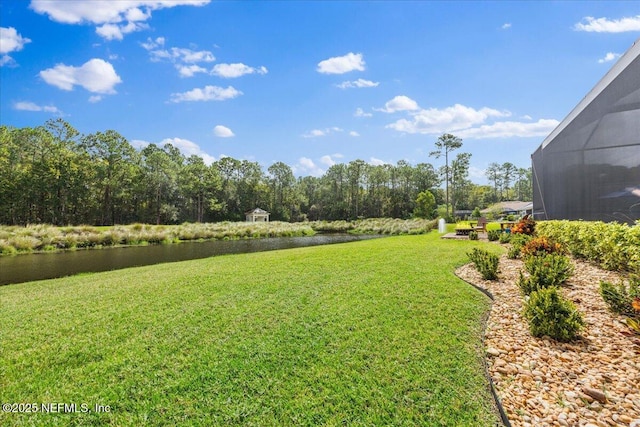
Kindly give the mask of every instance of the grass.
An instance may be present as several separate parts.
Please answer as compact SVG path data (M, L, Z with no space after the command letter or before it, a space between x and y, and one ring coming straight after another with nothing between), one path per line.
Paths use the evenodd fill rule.
M478 242L440 240L437 232L426 235L394 237L344 244L218 257L0 287L2 307L0 370L0 398L1 402L69 403L110 406L110 413L38 414L0 413L0 425L176 425L199 426L232 425L280 426L297 425L492 426L498 421L483 369L482 320L490 305L485 296L453 275L454 267L467 262L465 252L474 247L490 247Z

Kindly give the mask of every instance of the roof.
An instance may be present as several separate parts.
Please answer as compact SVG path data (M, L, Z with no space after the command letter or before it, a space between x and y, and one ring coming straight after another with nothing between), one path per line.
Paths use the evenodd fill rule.
M245 216L247 214L254 214L269 215L269 212L259 208L254 208L256 209L249 210L245 212Z
M540 146L544 148L582 112L587 106L593 102L598 95L630 65L636 58L640 56L640 39L637 39L629 49L613 66L609 71L580 102L569 114L545 139Z
M505 201L494 204L483 210L480 212L488 212L497 210L502 211L523 211L532 209L533 203L529 201Z

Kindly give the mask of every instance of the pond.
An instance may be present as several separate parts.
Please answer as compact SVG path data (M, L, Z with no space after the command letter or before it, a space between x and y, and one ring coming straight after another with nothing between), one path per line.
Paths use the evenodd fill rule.
M381 237L377 235L326 234L303 237L287 237L224 241L184 242L177 244L124 247L118 248L107 248L100 250L82 250L53 253L43 253L0 257L0 285L12 284L67 276L80 273L105 271L137 266L204 258L219 255L245 253L349 242Z

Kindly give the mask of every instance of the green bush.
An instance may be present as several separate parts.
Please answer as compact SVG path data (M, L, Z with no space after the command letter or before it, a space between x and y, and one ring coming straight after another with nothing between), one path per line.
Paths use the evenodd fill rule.
M478 240L479 238L478 234L477 232L472 230L472 231L469 232L469 240Z
M577 310L574 304L561 296L557 287L549 287L532 292L524 306L524 317L528 320L530 333L536 337L548 336L559 341L570 341L574 339L585 324L581 315Z
M507 256L510 259L516 259L520 257L522 248L530 239L531 241L531 236L523 234L511 234L509 240L510 245L511 243L511 247L508 251Z
M563 255L555 254L546 254L548 255L532 256L528 257L525 261L525 270L529 273L529 277L525 278L520 273L520 279L518 284L525 295L529 294L533 291L543 288L562 285L573 273L573 266L569 258Z
M502 232L504 233L500 233L499 238L499 242L505 244L510 242L512 234L510 233Z
M621 281L617 286L609 282L601 281L599 291L605 302L610 310L616 313L631 316L637 315L637 313L633 306L633 300L640 297L640 276L634 276L630 278L628 287Z
M497 278L499 260L498 256L487 251L477 248L473 248L471 252L467 253L468 256L475 266L477 270L485 280L496 280Z
M512 259L517 259L520 255L520 248L513 246L512 246L508 249L507 254L507 258Z
M636 221L635 225L615 223L576 221L539 221L537 229L538 235L547 237L565 245L573 256L597 263L603 268L616 271L640 271L640 221Z
M490 241L495 241L499 240L501 236L501 232L498 230L488 230L487 234L489 242Z

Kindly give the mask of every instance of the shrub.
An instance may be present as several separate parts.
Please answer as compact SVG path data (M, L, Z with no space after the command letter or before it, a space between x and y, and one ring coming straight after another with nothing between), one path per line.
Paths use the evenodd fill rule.
M638 310L635 309L634 302L640 299L640 276L635 276L630 278L628 287L621 281L617 286L609 282L603 281L600 282L600 293L608 307L613 312L629 316L636 316L640 314ZM635 304L638 305L638 301Z
M534 220L530 218L523 218L516 224L514 226L511 231L515 234L522 234L532 236L535 232L536 224Z
M507 257L510 259L516 259L520 257L522 248L531 238L530 236L522 234L511 234L509 238L509 243L511 244L511 248L508 250Z
M557 254L548 254L539 256L531 256L525 260L525 268L530 276L525 278L521 271L518 284L523 294L528 295L532 292L544 288L559 286L567 280L573 272L573 266L568 257Z
M485 280L496 280L498 276L497 276L499 260L498 256L482 249L474 248L471 252L467 253L468 257L474 264L477 270Z
M562 297L557 287L549 287L532 292L528 299L524 305L524 317L528 320L530 333L536 337L548 336L559 341L570 341L574 339L585 324L583 318L572 302Z
M479 238L478 233L475 231L473 230L469 232L469 240L478 240Z
M516 259L519 257L521 248L513 246L512 246L508 249L507 254L507 258L512 259Z
M640 221L636 221L635 225L631 225L616 223L591 222L583 221L543 221L538 223L537 234L547 237L564 244L573 256L597 263L602 267L609 270L639 271L640 267Z
M511 234L509 233L500 233L499 238L499 242L505 244L505 243L509 243L511 240Z
M552 239L545 237L537 237L530 240L524 244L521 250L523 257L532 256L555 253L561 254L565 253L565 249L561 244L556 242Z
M501 233L499 230L488 230L487 234L489 242L490 241L495 241L499 240Z

